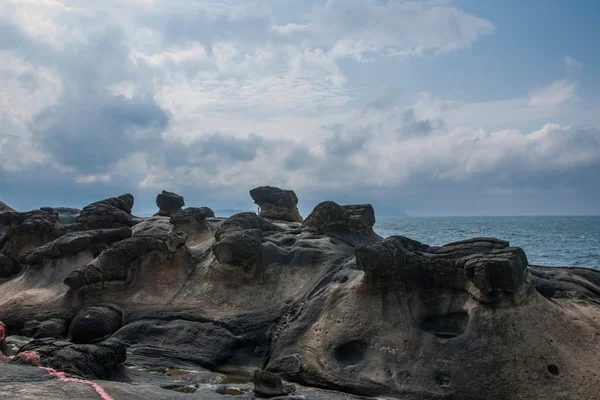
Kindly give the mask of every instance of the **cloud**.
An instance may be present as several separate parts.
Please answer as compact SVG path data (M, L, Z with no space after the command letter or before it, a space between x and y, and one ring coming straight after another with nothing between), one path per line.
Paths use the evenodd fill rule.
M575 95L576 83L568 80L558 80L545 87L538 89L532 91L530 97L529 104L533 106L544 107L553 107L561 104L571 99Z
M582 65L583 64L579 61L569 56L564 56L563 59L564 63L569 67L581 67Z

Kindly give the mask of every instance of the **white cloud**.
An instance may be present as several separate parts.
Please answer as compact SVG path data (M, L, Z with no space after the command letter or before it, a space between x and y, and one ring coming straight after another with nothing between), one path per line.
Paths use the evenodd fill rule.
M533 106L544 107L553 107L564 103L572 98L575 94L577 83L569 80L557 80L545 87L531 91L531 94L529 104Z
M101 182L110 182L111 180L111 176L107 174L102 174L104 175L80 175L75 177L74 181L78 184L89 184Z
M569 67L578 67L582 66L582 63L579 61L569 56L564 56L563 59L564 63Z

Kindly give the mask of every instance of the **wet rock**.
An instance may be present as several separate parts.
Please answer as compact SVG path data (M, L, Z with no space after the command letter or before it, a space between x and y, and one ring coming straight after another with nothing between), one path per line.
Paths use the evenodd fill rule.
M185 204L183 197L175 193L162 190L162 193L157 196L156 203L160 210L154 216L165 216L170 217L176 214L180 211Z
M8 278L19 273L21 271L21 267L18 262L7 255L0 253L0 279L4 278Z
M69 334L72 342L84 344L94 343L106 339L120 328L122 323L122 315L120 311L111 307L99 306L101 307L91 307L81 310L74 318L69 327Z
M120 341L110 339L94 345L86 344L74 344L49 338L34 340L22 347L10 363L20 365L28 365L35 362L28 353L32 353L38 357L41 365L66 373L91 379L100 379L107 380L118 366L126 361L126 348Z
M298 199L295 193L291 190L285 190L275 187L267 186L263 186L250 190L251 197L260 208L260 215L261 217L292 222L302 222L303 220L299 213L297 206Z
M131 211L134 204L134 197L130 194L125 194L120 196L106 199L98 202L93 203L83 208L81 212L75 221L75 224L84 226L88 229L109 229L125 227L130 227L134 225L133 217Z
M288 385L285 387L281 379L276 375L266 371L256 370L253 376L252 382L254 383L254 391L258 396L268 397L285 396L292 392L293 392L293 386Z
M88 285L101 282L124 281L131 277L132 268L135 263L154 252L174 253L185 244L186 236L183 232L175 232L164 235L152 235L134 236L116 243L106 249L95 259L89 264L75 270L63 282L72 289L78 289Z
M113 229L102 229L69 233L47 244L29 252L20 259L25 264L39 264L43 263L45 259L54 259L73 255L78 253L93 246L101 246L102 248L131 236L132 233L131 228L125 227Z
M303 228L309 231L317 233L324 233L330 231L370 232L375 223L375 216L373 207L369 204L359 205L352 205L342 206L332 201L319 203L303 223Z
M206 218L214 218L215 216L214 212L210 208L206 207L202 207L198 208L194 207L190 207L176 213L176 214L172 216L170 220L171 224L176 225L195 224L199 223L203 223Z

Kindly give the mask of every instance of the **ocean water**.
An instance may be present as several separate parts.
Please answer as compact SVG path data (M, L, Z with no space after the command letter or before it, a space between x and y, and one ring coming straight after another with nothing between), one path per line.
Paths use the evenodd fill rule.
M402 235L429 245L439 245L475 237L493 237L508 241L511 245L523 248L531 264L551 266L580 266L600 269L600 216L584 216L580 217L422 217L378 217L374 228L377 233L384 237L395 235Z

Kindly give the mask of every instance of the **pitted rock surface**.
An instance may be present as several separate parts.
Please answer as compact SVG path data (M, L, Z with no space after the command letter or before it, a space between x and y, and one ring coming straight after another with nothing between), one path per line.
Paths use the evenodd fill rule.
M21 213L15 212L8 212L0 213L0 224L3 225L6 232L0 241L0 251L11 256L16 258L32 247L34 248L47 243L63 235L68 231L59 223L58 214L51 211L41 209L33 211Z
M130 194L125 194L120 196L106 199L91 204L83 208L75 221L75 225L83 225L86 229L77 229L75 230L98 229L108 229L126 227L130 227L134 225L133 217L131 213L134 202L134 197Z

